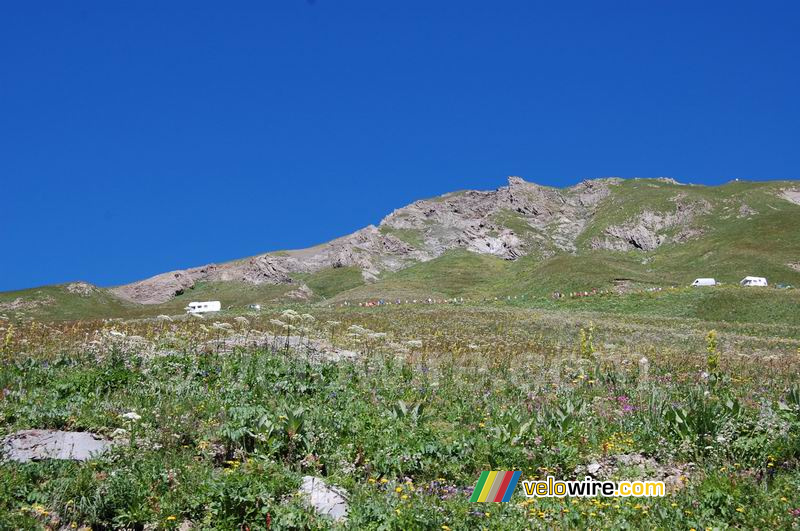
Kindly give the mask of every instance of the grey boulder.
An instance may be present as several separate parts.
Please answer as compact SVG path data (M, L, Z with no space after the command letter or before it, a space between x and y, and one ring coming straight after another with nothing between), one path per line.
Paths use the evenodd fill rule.
M75 432L51 430L33 429L16 432L5 437L2 441L2 454L5 459L12 461L25 462L49 459L74 460L83 461L99 455L106 451L114 443L95 434L87 432Z
M335 521L342 521L346 519L348 510L348 505L346 499L347 493L342 489L335 487L329 487L322 479L304 475L300 489L300 494L306 498L307 503L315 509L318 514L330 517Z

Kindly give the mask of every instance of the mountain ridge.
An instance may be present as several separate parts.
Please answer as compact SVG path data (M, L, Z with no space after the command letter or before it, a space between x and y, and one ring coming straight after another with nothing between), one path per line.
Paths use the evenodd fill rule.
M702 191L719 190L730 185L741 185L745 181L736 181L715 187L682 184L670 178L624 179L613 177L585 180L570 187L560 188L539 185L511 175L507 185L488 191L464 190L415 201L388 214L377 226L369 225L353 233L306 249L268 252L247 258L168 272L111 289L112 294L129 301L144 304L164 303L200 282L242 282L253 285L294 283L293 275L314 273L330 268L354 267L360 270L365 282L375 282L382 273L398 271L417 263L430 261L453 249L461 249L511 260L534 254L544 260L560 253L576 254L584 250L653 251L668 243L683 243L702 237L708 229L695 221L713 213L716 205ZM639 210L626 218L609 224L582 242L581 238L609 200L616 201L620 185L635 183L648 188L652 197L643 199ZM754 188L774 188L771 195L791 202L800 192L780 187L785 181L751 183ZM741 216L756 212L743 200L736 205Z
M84 309L95 294L109 311L117 312L121 304L171 308L187 297L229 298L236 304L266 300L316 300L368 297L407 292L402 283L433 292L459 269L464 277L445 293L478 293L481 282L487 293L514 288L540 294L553 290L610 287L619 278L632 278L632 282L682 284L697 276L720 276L733 283L739 274L768 274L777 280L800 284L800 186L797 181L733 181L717 186L682 184L670 178L605 178L586 180L565 188L546 187L512 175L506 185L489 191L462 190L416 201L392 211L377 224L306 249L267 252L255 256L172 271L117 287L99 289L87 283L38 288L32 300L26 291L0 293L0 312L59 305L65 296ZM475 277L471 268L492 272L492 278ZM471 261L472 254L484 258Z
M475 252L513 259L526 254L525 244L513 230L487 218L505 209L515 209L529 219L545 223L551 221L556 212L564 213L565 207L580 222L585 221L585 211L608 193L608 185L617 182L618 177L587 180L567 188L560 189L542 186L512 175L508 180L508 185L491 191L468 190L448 193L433 198L419 200L395 210L381 220L378 226L369 225L353 233L307 249L269 252L220 264L211 264L164 273L139 281L112 288L111 292L123 299L143 304L160 304L203 281L236 281L254 284L290 284L292 273L313 273L327 268L358 267L366 281L374 281L383 271L397 271L414 263L429 261L454 248L466 248ZM569 250L569 237L559 234L559 228L555 228L554 244L563 250ZM573 219L561 227L572 227ZM409 241L415 232L417 241Z

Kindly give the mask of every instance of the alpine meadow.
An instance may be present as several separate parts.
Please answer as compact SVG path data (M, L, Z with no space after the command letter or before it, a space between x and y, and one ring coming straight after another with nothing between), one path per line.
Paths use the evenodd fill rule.
M41 0L0 5L0 531L234 531L799 530L800 523L800 2L788 0L621 1L339 0L113 2Z
M398 209L377 226L308 250L270 253L242 260L170 273L110 290L81 282L2 294L2 355L0 418L8 449L23 455L18 437L67 432L88 433L108 446L87 461L39 456L3 463L0 519L12 528L88 526L98 528L410 528L629 527L656 528L791 527L800 508L800 384L800 292L789 286L800 284L800 205L792 182L734 182L718 187L690 186L662 179L588 181L567 189L552 189L511 177L509 185L490 192L456 192ZM663 480L668 494L662 498L527 498L519 491L507 504L477 505L469 499L482 470L519 470L525 479L564 478ZM332 505L315 510L302 486L316 479ZM220 312L182 311L193 300L220 300ZM741 287L738 278L752 273L767 276L769 287ZM700 275L716 278L715 287L688 287Z

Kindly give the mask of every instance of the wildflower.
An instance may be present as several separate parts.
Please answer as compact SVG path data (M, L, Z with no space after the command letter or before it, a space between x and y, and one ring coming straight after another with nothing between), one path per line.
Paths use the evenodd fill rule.
M376 480L374 478L370 478L369 477L368 482L372 484L376 483Z
M395 492L399 493L403 492L403 487L401 486L399 486L395 488Z
M444 531L450 531L451 529L450 527L446 525L442 525L441 528Z
M172 515L171 515L167 517L166 520L171 521L172 521L176 520L176 516Z
M281 317L290 321L293 321L301 317L299 313L293 310L289 309L286 310L285 310L281 313Z
M408 495L403 494L401 497L402 500L406 500L408 499Z
M136 413L135 411L131 411L122 415L122 417L128 420L135 422L141 419L141 416Z
M385 484L389 482L388 481L386 478L381 478L380 481L381 484Z
M744 513L745 511L743 507L739 507L735 510L740 513Z

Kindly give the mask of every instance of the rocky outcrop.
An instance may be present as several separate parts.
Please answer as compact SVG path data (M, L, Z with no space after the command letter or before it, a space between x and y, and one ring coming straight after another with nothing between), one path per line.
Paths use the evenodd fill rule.
M424 259L426 256L391 234L382 234L377 227L369 226L350 235L319 246L303 250L260 255L219 265L213 264L197 268L175 271L111 289L112 293L124 299L143 304L156 304L165 302L191 288L199 281L216 282L234 281L252 284L293 284L291 273L312 273L329 267L358 267L367 274L375 275L384 270L395 270L405 266L410 261ZM300 287L293 292L300 298L311 296L307 288Z
M253 284L292 284L295 273L313 273L327 268L354 267L360 269L366 282L374 280L384 271L395 271L416 263L434 259L449 250L459 248L512 260L533 253L545 257L560 252L577 252L576 241L622 179L612 178L588 180L564 189L542 186L512 175L507 185L492 191L461 191L415 202L386 216L377 227L370 225L350 235L307 249L266 254L222 264L171 272L112 289L113 293L128 300L146 304L165 302L202 281L235 281ZM617 250L653 250L667 241L684 242L703 233L691 221L711 208L705 200L689 200L683 190L674 197L675 210L665 212L647 209L624 223L607 227L603 234L590 242L590 247ZM288 293L300 299L311 297L309 289L299 286ZM667 185L675 182L662 180Z
M305 284L301 284L299 287L293 290L289 291L286 295L288 298L302 301L309 300L313 295L313 291Z
M702 234L702 230L691 226L696 217L711 211L711 204L705 200L687 201L685 194L678 194L673 200L675 204L675 211L661 212L645 210L631 220L619 225L610 225L605 229L602 237L596 237L591 240L590 246L595 249L602 249L622 251L633 250L651 251L668 241L682 243Z
M123 299L143 304L155 304L169 301L172 297L181 294L187 289L191 288L200 276L195 274L192 269L184 271L174 271L157 275L148 279L111 289L112 293Z
M744 218L753 216L758 214L758 212L745 203L742 203L738 211L737 218Z
M567 189L559 189L541 186L514 176L508 178L508 186L490 192L470 191L450 193L434 199L418 201L406 207L396 210L381 221L381 227L418 231L424 241L424 253L435 257L450 249L463 248L508 259L514 259L535 250L553 247L566 251L574 251L576 239L601 202L610 194L610 186L617 183L618 179L601 179L586 181ZM498 215L510 214L521 221L523 234L498 222Z
M112 293L126 300L144 304L163 303L191 288L199 281L235 281L253 284L292 284L292 273L311 273L327 268L358 267L367 281L375 280L382 271L395 271L417 262L430 260L451 249L460 248L513 260L534 250L547 249L575 250L575 240L617 179L602 179L586 181L567 189L557 189L528 182L519 177L509 177L507 186L491 191L469 191L450 193L433 199L417 201L390 214L376 227L371 225L352 234L309 249L259 255L247 259L166 273L112 289ZM506 226L496 218L503 213L511 213L521 221L521 229ZM394 231L410 231L418 235L420 243L412 244L395 235ZM301 287L290 292L300 298L311 296Z
M46 296L42 298L30 299L19 297L7 302L0 302L0 311L15 311L28 310L52 304L56 301L51 296Z
M800 205L800 189L784 189L780 192L779 196L784 199L795 204Z
M97 291L96 287L88 283L84 282L74 282L65 285L65 289L70 293L79 295L83 297L87 297L92 295L93 293Z

